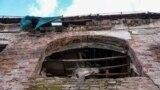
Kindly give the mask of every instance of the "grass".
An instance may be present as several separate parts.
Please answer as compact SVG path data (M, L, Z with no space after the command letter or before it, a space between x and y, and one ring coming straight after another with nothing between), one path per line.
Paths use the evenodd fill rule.
M25 90L61 90L61 86L55 83L49 84L48 85L47 81L40 81L42 82L32 83L32 84L28 86L30 87Z

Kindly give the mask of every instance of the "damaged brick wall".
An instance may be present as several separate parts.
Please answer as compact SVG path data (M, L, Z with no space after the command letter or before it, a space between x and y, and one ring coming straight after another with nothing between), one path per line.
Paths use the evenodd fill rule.
M126 79L130 81L135 81L135 82L139 80L144 83L133 85L129 83L124 83L128 86L134 90L140 89L149 90L153 89L154 90L159 89L160 85L160 76L159 78L160 71L160 67L158 50L157 48L159 45L160 27L159 29L160 20L156 18L143 19L136 16L136 17L141 19L127 19L121 18L113 20L105 18L102 20L96 20L90 21L84 25L76 25L77 29L75 31L72 25L63 28L62 32L57 32L53 31L44 34L38 37L28 35L28 32L6 33L1 34L0 38L8 39L9 41L8 45L0 54L0 90L22 90L25 88L32 78L36 78L41 66L44 59L48 54L47 52L53 53L52 52L57 49L58 50L62 48L61 45L64 46L68 43L76 42L84 38L78 39L72 37L93 36L91 37L96 38L96 36L103 37L102 42L109 42L109 40L116 43L111 43L119 46L124 44L123 40L127 42L126 44L131 48L134 53L134 57L139 65L143 73L142 77L137 77L137 79L131 78ZM100 38L96 39L92 39L98 42L102 39ZM11 36L7 38L5 35ZM124 90L123 86L120 90ZM90 26L91 30L87 28ZM119 38L116 41L115 38ZM121 45L118 45L119 41ZM60 41L57 43L58 39ZM148 88L144 88L147 86ZM125 77L124 80L125 82Z

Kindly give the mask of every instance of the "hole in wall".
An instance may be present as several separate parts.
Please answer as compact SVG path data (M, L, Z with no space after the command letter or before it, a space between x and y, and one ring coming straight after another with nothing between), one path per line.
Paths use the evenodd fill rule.
M0 52L1 52L6 48L7 44L0 44Z
M135 69L131 67L133 62L131 61L130 57L126 54L111 50L105 49L94 48L84 47L86 48L81 48L71 49L54 53L49 56L46 57L44 63L43 61L42 69L40 73L40 75L50 77L58 76L59 77L77 77L77 78L81 77L88 78L117 78L130 77L134 77L138 75L135 71Z

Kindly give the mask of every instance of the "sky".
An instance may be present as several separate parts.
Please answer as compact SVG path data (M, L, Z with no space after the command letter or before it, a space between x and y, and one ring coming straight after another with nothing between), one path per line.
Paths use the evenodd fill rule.
M25 15L36 16L46 17L53 16L61 16L59 15L67 16L80 15L99 14L99 13L102 14L124 12L160 12L160 4L159 6L160 0L0 0L0 16L27 16Z

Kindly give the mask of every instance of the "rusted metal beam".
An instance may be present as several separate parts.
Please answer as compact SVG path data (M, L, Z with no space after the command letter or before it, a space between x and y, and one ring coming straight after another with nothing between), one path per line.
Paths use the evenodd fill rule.
M120 65L111 66L99 67L95 67L93 68L97 68L101 70L112 69L116 68L125 67L129 66L129 64L124 64ZM65 70L72 71L70 70L75 70L77 68L68 68ZM87 67L86 66L86 68L87 68Z
M93 76L122 76L129 75L129 73L110 73L106 74L93 74Z
M91 21L91 19L79 19L77 20L68 20L62 21L62 23L66 23L73 22L84 22Z
M110 66L102 67L98 68L104 70L109 69L117 68L129 66L129 64L123 64L121 65Z
M75 59L61 60L48 60L47 63L48 61L55 62L88 62L101 61L111 60L120 59L120 60L128 57L127 56L127 55L123 56L117 56L109 57L101 58L87 59Z
M97 73L99 74L93 74L89 76L122 76L129 75L129 73L111 73L105 74L101 74ZM73 75L66 75L70 77Z

